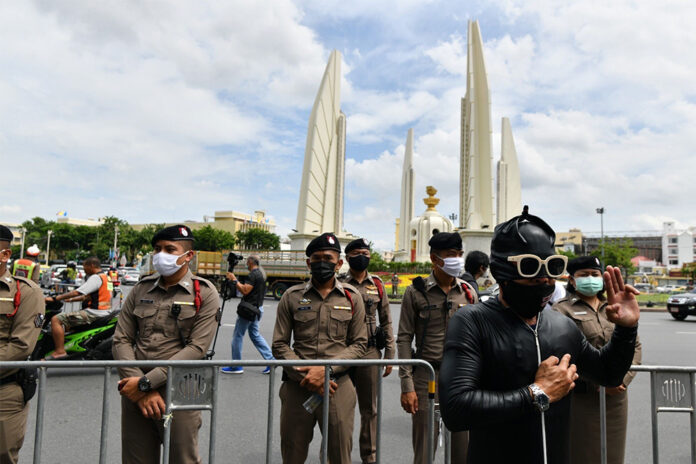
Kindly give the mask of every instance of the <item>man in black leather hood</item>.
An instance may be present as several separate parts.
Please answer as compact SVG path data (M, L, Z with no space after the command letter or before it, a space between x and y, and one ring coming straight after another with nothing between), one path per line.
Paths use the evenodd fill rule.
M449 323L440 374L439 390L441 414L450 431L470 430L468 464L527 463L569 463L569 438L570 392L579 373L601 385L618 386L631 365L640 314L633 287L624 284L619 269L608 266L604 275L608 298L607 317L617 326L610 342L599 351L591 346L571 319L544 307L554 290L555 279L564 273L567 260L565 256L554 254L555 233L544 220L529 214L526 205L522 214L496 227L491 246L491 273L500 285L500 295L457 312Z

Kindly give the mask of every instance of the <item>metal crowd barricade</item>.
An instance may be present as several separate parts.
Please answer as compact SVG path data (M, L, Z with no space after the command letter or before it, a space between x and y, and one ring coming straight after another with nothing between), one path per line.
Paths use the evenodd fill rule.
M629 370L639 372L650 372L651 418L653 464L659 464L658 413L665 412L681 412L690 414L690 434L691 460L692 464L696 464L696 367L662 366L635 365ZM606 464L607 454L606 427L606 410L605 395L600 395L600 440L602 464ZM604 392L604 387L600 387L600 391Z
M261 360L255 361L223 360L135 361L26 361L0 362L0 369L9 369L31 367L39 369L39 382L36 403L36 423L33 460L34 464L41 463L47 369L84 368L104 368L104 373L99 464L106 464L109 411L109 400L108 391L111 385L111 369L121 367L138 367L143 368L166 367L168 372L166 388L166 406L163 448L163 463L169 463L170 428L167 419L176 410L207 410L211 411L209 449L209 464L215 463L216 429L219 367L233 365L248 367L271 367L269 378L266 449L266 463L271 463L273 429L275 368L287 366L397 366L404 365L419 366L426 369L430 376L429 392L428 440L427 444L429 464L433 462L435 415L434 388L436 379L433 367L427 362L419 359L389 360L328 360ZM330 376L326 368L324 382L323 415L321 453L321 464L328 463L329 388ZM378 378L377 403L376 457L379 464L381 455L382 378L381 374Z

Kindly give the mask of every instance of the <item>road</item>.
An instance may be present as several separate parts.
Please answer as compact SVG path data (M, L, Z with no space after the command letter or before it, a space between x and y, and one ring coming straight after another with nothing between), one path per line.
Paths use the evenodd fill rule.
M45 423L42 454L44 463L98 463L103 376L100 369L67 372L49 371ZM244 375L223 375L220 379L219 407L216 450L219 463L264 463L268 383L269 376L262 375L260 368L246 368ZM644 364L696 366L696 318L692 317L682 322L675 321L665 313L643 313L640 325ZM396 370L384 382L383 446L382 455L384 462L411 463L410 417L401 410L399 403L399 382ZM652 463L650 413L649 374L639 373L629 389L629 422L626 463ZM659 421L661 463L689 463L689 419L687 414L661 414ZM119 397L114 376L113 387L110 391L108 463L120 463L120 416ZM231 338L236 317L235 311L237 300L229 300L226 305L216 351L216 359L229 359ZM35 400L32 400L25 445L20 454L21 462L31 462L34 442ZM273 428L273 462L281 463L279 447L279 400L277 394L280 384L279 375L274 387L275 413ZM261 333L270 343L276 311L276 301L266 300L265 313L260 325ZM206 463L209 432L209 413L203 413L204 424L199 439L201 455ZM320 434L317 426L307 462L318 463ZM247 359L262 359L246 337L243 356ZM360 416L356 413L353 453L353 463L359 463L357 426ZM394 321L399 320L399 305L391 305ZM437 452L436 462L442 462L442 449Z

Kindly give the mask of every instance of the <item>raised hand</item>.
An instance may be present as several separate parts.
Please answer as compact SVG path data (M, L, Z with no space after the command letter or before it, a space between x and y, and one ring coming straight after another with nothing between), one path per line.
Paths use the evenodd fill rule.
M635 296L641 293L630 285L625 285L619 268L608 266L603 276L606 290L607 290L608 305L606 308L606 314L608 319L615 324L626 327L635 327L640 317L640 311L638 303Z

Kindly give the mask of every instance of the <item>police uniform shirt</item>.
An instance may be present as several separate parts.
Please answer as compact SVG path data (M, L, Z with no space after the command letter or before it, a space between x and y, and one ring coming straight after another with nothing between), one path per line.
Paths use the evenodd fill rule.
M26 360L33 350L41 330L44 319L45 305L43 294L40 288L31 280L21 277L12 277L7 268L0 278L0 361L21 361ZM20 303L15 313L15 298L17 291L17 283L19 283ZM17 369L0 371L0 378L13 374Z
M198 360L203 359L215 334L216 316L220 303L218 292L210 282L204 279L194 276L189 270L179 282L166 288L158 273L143 278L128 295L122 307L114 337L113 351L114 359L123 360ZM166 368L162 367L150 370L145 374L149 379L154 389L165 384L167 377ZM132 367L118 369L121 377L141 377L146 370ZM196 314L194 280L200 281L201 308Z
M368 336L375 333L377 326L377 315L379 318L379 322L386 335L386 343L384 359L393 359L395 354L395 346L389 301L382 282L382 292L381 305L379 291L375 282L379 278L368 273L366 277L362 282L358 282L350 272L349 272L340 279L342 283L349 284L356 288L362 297L365 308ZM370 347L368 351L376 351L375 347Z
M427 322L425 341L420 358L433 363L438 363L442 360L447 324L455 312L469 304L466 293L461 286L466 285L475 304L477 300L476 293L462 280L457 277L447 296L439 286L432 272L425 280L425 292L427 296L427 302L423 294L412 285L407 288L402 301L397 341L398 355L400 359L412 359L412 343L415 338L417 348L423 343L423 328ZM414 391L412 366L404 366L399 367L399 375L401 379L402 393Z
M283 295L278 305L272 345L272 351L275 358L283 360L312 359L359 359L364 355L367 345L367 334L363 301L356 289L335 279L334 286L324 299L311 281L291 287ZM303 376L291 367L284 370L292 380L300 381ZM348 369L344 366L334 366L335 374L342 374ZM349 291L353 304L345 296ZM291 347L291 337L294 341Z

